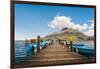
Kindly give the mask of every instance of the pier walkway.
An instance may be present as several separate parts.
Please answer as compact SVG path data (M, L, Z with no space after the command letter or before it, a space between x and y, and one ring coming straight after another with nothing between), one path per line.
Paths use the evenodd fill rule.
M25 60L21 62L19 63L21 64L17 64L13 66L17 68L22 67L29 67L44 66L57 65L61 65L74 64L85 63L89 63L94 62L90 60L86 57L75 52L71 52L70 49L69 49L66 47L55 42L53 44L48 46L45 48L41 50L39 51L41 52L39 52L34 55L28 60L25 61Z

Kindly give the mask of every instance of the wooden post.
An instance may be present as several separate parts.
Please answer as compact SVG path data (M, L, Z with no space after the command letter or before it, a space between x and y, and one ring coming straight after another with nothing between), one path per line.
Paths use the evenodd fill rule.
M40 36L37 36L37 43L38 53L40 50Z
M36 52L34 52L35 50L34 45L35 39L33 37L31 40L30 38L30 42L32 45L32 54Z
M71 34L69 37L70 44L71 48L71 53L73 50L73 41L75 40L75 36Z
M70 41L71 51L72 53L73 49L73 43L74 42Z

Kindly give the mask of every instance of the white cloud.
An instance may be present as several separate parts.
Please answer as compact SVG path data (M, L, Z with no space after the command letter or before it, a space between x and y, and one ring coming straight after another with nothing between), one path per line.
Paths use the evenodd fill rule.
M54 19L47 25L52 28L61 30L62 28L66 27L74 29L78 29L80 31L86 31L82 33L85 33L83 34L90 35L88 36L94 35L94 29L93 31L94 27L94 20L89 20L87 21L91 23L90 27L89 25L84 23L85 24L79 25L81 24L77 24L73 22L72 23L72 18L71 17L61 16L57 15L58 16L54 17Z
M93 29L89 30L83 33L89 36L93 36L94 34L94 30Z
M90 22L90 26L88 28L84 33L89 36L93 36L94 34L94 20L91 20Z
M77 24L76 25L73 21L72 23L72 18L64 16L58 16L58 15L54 18L55 19L51 21L48 25L50 27L56 29L61 29L65 27L76 29L80 30L84 30L88 28L88 25L86 24L81 25Z
M50 27L56 29L61 29L65 27L70 27L74 24L71 22L71 18L63 16L58 16L58 15L54 18L55 19L51 21L48 25Z

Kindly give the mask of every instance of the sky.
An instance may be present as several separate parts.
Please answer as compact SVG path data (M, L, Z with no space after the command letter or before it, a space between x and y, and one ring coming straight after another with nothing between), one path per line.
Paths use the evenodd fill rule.
M92 36L94 31L93 28L94 30L94 8L89 8L77 7L59 6L55 6L39 5L23 4L15 4L15 40L26 40L24 39L28 38L26 39L35 38L39 35L43 37L47 35L56 31L58 31L65 27L76 29L77 29L86 34L87 35Z

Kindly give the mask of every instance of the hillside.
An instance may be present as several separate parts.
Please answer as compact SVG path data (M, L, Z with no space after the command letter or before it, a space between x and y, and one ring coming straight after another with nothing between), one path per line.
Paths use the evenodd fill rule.
M69 38L69 37L71 34L74 35L75 39L75 41L80 41L93 40L94 38L93 37L89 37L83 33L77 30L69 28L63 28L61 31L52 33L52 34L45 36L44 39L50 39L57 40L55 39L68 40Z

